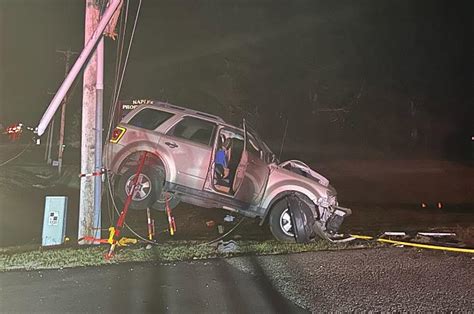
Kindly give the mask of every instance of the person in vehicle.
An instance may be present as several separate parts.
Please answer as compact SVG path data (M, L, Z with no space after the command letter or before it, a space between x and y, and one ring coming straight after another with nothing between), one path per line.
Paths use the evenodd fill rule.
M228 167L228 163L230 151L231 138L226 138L222 143L219 148L216 152L215 159L215 167L217 176L221 179L225 179L228 175L229 174Z
M230 187L231 183L229 179L229 169L228 165L230 154L232 140L229 138L225 139L223 135L220 140L221 144L219 148L216 152L215 159L215 168L216 188L223 192L228 192Z

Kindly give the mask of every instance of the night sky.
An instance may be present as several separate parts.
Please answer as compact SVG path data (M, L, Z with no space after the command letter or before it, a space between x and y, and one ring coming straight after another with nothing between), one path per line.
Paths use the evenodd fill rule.
M144 0L120 99L144 98L159 99L221 115L229 121L237 123L243 116L258 126L264 137L280 137L286 120L289 122L288 138L320 144L331 143L362 145L383 150L399 150L409 141L418 141L427 147L446 150L444 143L453 142L468 146L473 131L474 53L473 46L474 30L471 1L170 1ZM35 126L53 96L47 94L59 88L64 70L64 61L55 50L70 48L79 52L83 43L84 0L0 0L0 123L5 124L19 120ZM109 103L116 55L116 43L108 39L106 43L106 107ZM68 120L80 114L81 81L68 108ZM131 28L138 0L131 0L128 27ZM410 137L413 128L417 129L417 138Z

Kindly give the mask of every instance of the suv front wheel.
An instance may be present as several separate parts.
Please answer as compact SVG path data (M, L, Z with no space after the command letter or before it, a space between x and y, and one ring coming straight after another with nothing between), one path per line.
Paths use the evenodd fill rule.
M294 243L295 239L294 234L290 212L287 202L285 199L279 201L272 207L269 218L269 224L270 230L274 237L278 240L282 242L289 242Z

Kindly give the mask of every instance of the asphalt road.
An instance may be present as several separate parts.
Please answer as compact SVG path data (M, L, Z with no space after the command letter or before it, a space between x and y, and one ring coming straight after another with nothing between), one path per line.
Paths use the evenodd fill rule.
M97 312L138 313L149 312L160 313L164 312L171 313L271 313L275 312L288 313L303 313L308 312L290 302L277 292L264 274L253 275L240 271L224 260L211 260L199 262L186 262L162 265L148 264L133 264L88 268L25 272L15 272L0 274L1 291L0 304L0 312L40 312L51 313L80 312Z
M259 257L243 257L171 264L131 264L116 266L25 272L10 272L0 274L0 312L158 312L181 313L185 312L276 313L347 311L419 311L423 312L474 311L474 260L472 255L447 254L443 252L426 251L405 248L335 251Z

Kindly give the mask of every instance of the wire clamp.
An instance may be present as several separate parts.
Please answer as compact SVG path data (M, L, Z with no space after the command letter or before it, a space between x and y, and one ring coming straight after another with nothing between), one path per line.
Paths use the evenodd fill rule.
M85 174L81 174L77 175L81 178L84 177L89 177L100 176L106 173L107 172L105 168L103 168L99 171L97 171L90 173Z

